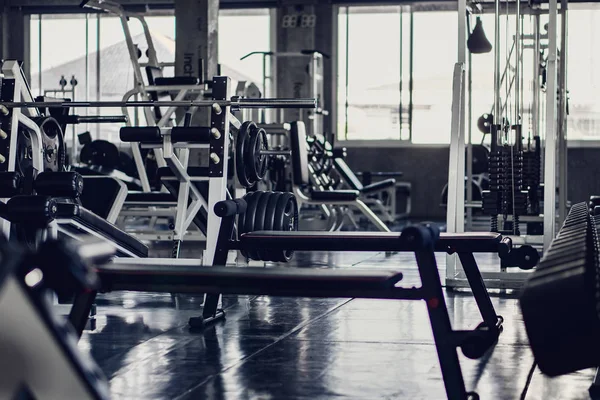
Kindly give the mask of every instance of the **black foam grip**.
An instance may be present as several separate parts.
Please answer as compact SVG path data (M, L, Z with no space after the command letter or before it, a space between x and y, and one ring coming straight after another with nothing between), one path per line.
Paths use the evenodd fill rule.
M217 216L222 218L227 217L234 216L237 212L237 204L232 200L228 200L222 201L216 203L214 207L214 211Z
M210 143L210 138L211 128L207 127L174 127L171 131L171 142L182 142L205 143Z
M160 128L156 127L122 127L120 130L120 137L121 141L126 142L137 142L154 144L158 143L162 143L162 136L160 132Z
M246 201L242 199L236 199L234 200L228 200L217 202L214 207L214 211L217 216L222 218L226 217L230 217L235 215L244 213L246 211L247 205Z
M37 194L41 195L57 197L61 197L76 198L80 197L83 191L83 178L79 173L72 171L67 172L43 172L38 175L34 183L34 188Z

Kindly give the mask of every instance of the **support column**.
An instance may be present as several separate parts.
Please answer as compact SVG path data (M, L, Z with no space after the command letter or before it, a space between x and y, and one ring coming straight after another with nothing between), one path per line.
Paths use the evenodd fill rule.
M0 59L15 59L24 62L26 78L30 79L29 67L29 36L30 38L29 19L25 15L20 8L4 6L0 8L1 13L0 26Z
M333 50L333 38L337 36L337 32L333 32L334 28L333 20L334 16L333 5L327 2L327 4L307 5L283 5L277 9L277 40L276 53L296 53L307 50L316 50L327 55L331 55ZM311 97L311 84L308 72L311 59L309 55L305 57L277 57L276 66L277 88L276 93L277 97L292 98ZM324 57L323 98L319 99L321 107L331 111L335 98L333 94L333 80L335 76L333 72L331 59ZM312 110L302 110L290 109L283 112L282 122L297 120L304 120L308 133L312 133L312 124L309 116ZM325 117L322 130L329 133L334 132L335 122L330 117Z
M197 77L203 80L210 80L218 74L218 22L219 0L175 0L176 42L175 67L175 75ZM202 109L197 113L198 117L193 123L208 126L210 117L210 109Z

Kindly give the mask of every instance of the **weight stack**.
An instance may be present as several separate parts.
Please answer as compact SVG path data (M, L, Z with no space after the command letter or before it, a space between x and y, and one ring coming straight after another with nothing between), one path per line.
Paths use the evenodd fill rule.
M597 367L600 360L600 289L598 239L593 217L589 215L587 205L582 202L572 207L558 235L546 252L537 269L525 284L520 300L520 304L527 333L533 353L541 371L550 376L555 376L569 373L589 367Z

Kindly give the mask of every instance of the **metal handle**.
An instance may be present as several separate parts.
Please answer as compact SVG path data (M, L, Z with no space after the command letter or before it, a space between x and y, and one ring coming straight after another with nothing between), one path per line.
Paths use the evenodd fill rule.
M88 116L72 115L70 116L66 116L64 120L67 124L95 123L128 123L128 117L124 115L106 116Z
M260 156L261 155L272 156L284 155L282 156L291 156L291 151L289 150L263 150L259 151Z

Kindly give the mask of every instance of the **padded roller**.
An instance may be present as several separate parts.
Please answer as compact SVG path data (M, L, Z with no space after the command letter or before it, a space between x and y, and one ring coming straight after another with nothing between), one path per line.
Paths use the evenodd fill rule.
M37 194L40 195L56 197L79 198L83 191L83 178L79 173L72 171L68 172L43 172L38 175L34 183L34 188Z
M221 218L226 217L230 217L235 215L244 213L246 211L247 203L242 199L238 199L232 200L221 201L215 204L214 210L216 215Z
M11 198L7 203L7 212L11 222L16 223L23 223L39 227L43 227L53 220L57 211L57 204L55 200L47 196L25 195L21 195Z
M208 144L210 142L211 132L211 128L207 127L173 127L171 131L171 141L174 142L206 143Z
M120 140L124 142L137 142L149 144L158 144L162 143L162 136L159 127L122 127L120 130Z
M23 176L18 172L2 172L0 175L0 198L9 198L17 195L21 193L22 186L23 182Z

